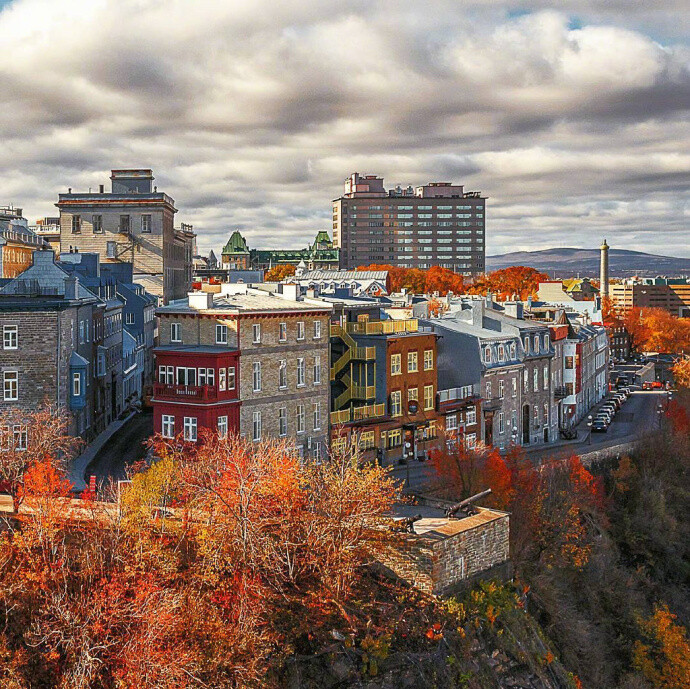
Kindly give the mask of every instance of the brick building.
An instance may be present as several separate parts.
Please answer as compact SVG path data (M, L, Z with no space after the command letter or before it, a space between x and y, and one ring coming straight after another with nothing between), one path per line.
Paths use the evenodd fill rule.
M466 275L477 275L485 271L485 198L478 192L465 192L462 186L439 181L422 186L384 190L383 179L373 175L361 176L354 172L345 182L345 193L333 202L333 246L340 248L340 267L347 269L353 269L363 265L384 264L423 269L442 266Z
M333 363L331 374L333 438L337 446L344 447L355 438L366 457L386 463L425 456L438 442L436 403L437 381L436 354L436 334L420 330L416 319L373 321L364 315L358 322L344 322L332 325Z
M224 388L228 392L230 359L236 357L235 384L239 401L239 411L231 411L239 419L238 432L248 439L281 438L293 443L306 456L317 458L325 454L328 438L329 389L326 374L329 364L328 324L331 307L325 304L317 305L307 303L298 296L296 286L285 286L282 294L257 290L241 284L223 284L219 293L202 292L190 293L188 298L158 309L160 342L156 355L166 362L158 364L159 381L153 399L156 418L160 420L156 430L162 431L162 412L157 411L159 404L170 403L170 395L162 396L161 366L166 365L164 385L173 384L179 388L166 390L178 396L181 416L196 420L196 427L202 427L202 419L213 419L212 412L195 413L201 407L227 404L228 400L211 399ZM191 395L207 395L191 404L185 400L185 388L199 388L199 370L213 370L211 383L205 371L206 391L192 390ZM219 357L216 364L206 364L209 356Z
M610 294L613 306L617 312L622 313L635 307L644 308L661 308L678 317L690 317L690 278L668 278L658 277L656 278L634 278L610 285Z
M133 264L134 281L142 285L146 290L165 301L182 298L190 288L194 234L188 224L177 230L174 226L174 216L177 211L172 198L152 186L154 178L151 169L132 170L113 170L111 176L112 185L110 194L105 192L104 185L100 185L98 193L74 193L60 194L57 206L60 211L60 239L61 253L74 251L99 253L102 262L129 262Z

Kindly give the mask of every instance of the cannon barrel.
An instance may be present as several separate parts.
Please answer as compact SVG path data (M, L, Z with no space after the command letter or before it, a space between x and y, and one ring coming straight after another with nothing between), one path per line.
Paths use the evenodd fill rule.
M452 517L459 511L466 507L471 505L478 500L483 498L492 493L491 489L488 489L479 493L469 497L453 505L446 510L446 517Z

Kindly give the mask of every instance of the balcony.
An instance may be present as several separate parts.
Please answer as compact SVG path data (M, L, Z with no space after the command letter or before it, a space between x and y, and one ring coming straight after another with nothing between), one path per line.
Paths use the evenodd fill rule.
M353 419L355 421L385 416L385 404L379 404L367 405L359 407L355 407L352 411Z
M418 332L419 328L417 319L408 319L404 320L365 321L354 323L350 322L346 324L346 332L350 334L369 335L392 334L403 334L407 332Z
M439 390L439 403L442 404L459 401L472 399L475 395L472 386L451 388L443 390Z
M484 399L482 405L482 410L490 412L499 410L502 406L503 398L497 398Z
M561 400L569 396L566 386L558 386L554 388L554 399Z
M185 400L196 402L210 402L218 400L218 392L216 388L211 386L194 386L170 384L158 383L154 383L154 398L159 399L169 399L178 401Z
M331 425L338 425L350 422L351 418L351 411L349 408L343 410L331 412L330 415L330 421Z

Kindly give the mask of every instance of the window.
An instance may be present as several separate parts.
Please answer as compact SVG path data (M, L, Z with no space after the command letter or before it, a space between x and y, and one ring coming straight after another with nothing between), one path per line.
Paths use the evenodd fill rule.
M228 416L219 416L217 419L217 430L219 438L226 438L228 434Z
M510 353L511 359L515 359L516 357L516 345L513 341L510 346Z
M321 426L321 407L320 402L315 402L313 406L313 428L315 431L320 430Z
M498 417L498 426L499 434L504 434L505 432L505 419L504 412L499 412Z
M225 391L226 389L226 370L223 366L219 370L219 391Z
M7 350L14 350L18 349L18 326L14 325L7 325L3 327L3 348Z
M298 341L306 339L305 338L305 326L304 322L297 322L297 339Z
M92 225L93 233L98 234L104 233L103 232L102 215L92 215Z
M128 234L130 231L130 215L120 215L119 222L119 232Z
M487 381L485 385L486 394L485 395L486 399L491 399L492 395L492 385L491 381Z
M197 376L197 372L196 368L177 367L177 385L196 386Z
M252 324L253 344L257 344L261 342L261 325L259 324Z
M234 390L236 385L236 376L235 367L227 367L227 390Z
M262 380L261 367L261 362L253 362L253 391L257 392L261 391Z
M524 346L525 354L529 356L530 350L530 346L529 337L525 337L523 342Z
M434 364L433 349L429 349L424 351L424 371L433 370Z
M287 388L287 361L282 359L279 363L279 389L283 389Z
M402 416L401 395L401 391L393 391L390 396L391 416Z
M500 380L498 384L498 395L500 399L504 399L504 394L505 382L504 380Z
M282 322L280 323L279 324L279 342L283 342L287 341L287 323L283 322Z
M544 425L548 425L549 410L548 403L544 403L543 408L543 419Z
M361 450L366 450L375 448L375 431L363 431L360 435L358 441L358 445Z
M550 346L550 338L549 334L545 334L544 337L544 346L545 350L549 350Z
M539 336L537 335L535 335L533 339L534 343L534 352L537 353L538 353L540 349L539 342Z
M432 410L434 407L434 385L424 386L424 410Z
M196 442L197 438L197 417L184 417L184 440L190 442Z
M106 246L106 257L109 258L116 258L116 242L112 241L107 241Z
M402 429L396 429L388 432L387 437L387 445L388 449L400 446L402 443Z
M214 386L215 384L215 369L211 368L198 368L198 383L201 387L203 385Z
M260 441L262 434L262 413L259 411L254 411L253 415L252 438L254 442Z
M574 367L574 357L572 356L566 356L565 359L565 368L568 369L573 369Z
M391 375L399 375L402 373L401 364L401 354L391 354Z
M182 342L181 335L181 323L171 323L170 328L170 338L171 342Z
M412 388L408 388L407 395L408 402L409 401L417 401L418 399L418 390L417 386Z
M457 421L457 414L454 414L446 416L445 423L446 432L452 432L456 431L458 426Z
M418 371L418 351L409 351L407 358L407 373L413 373Z
M81 372L73 372L72 377L72 396L77 397L81 396L82 388L82 382L81 378L82 376Z
M284 438L287 434L287 408L282 406L279 410L279 436Z
M539 372L537 368L535 367L533 371L533 392L537 392L539 388Z
M527 369L526 368L523 372L523 392L527 393L528 391L529 393L529 373Z
M498 345L498 358L499 362L504 362L505 358L505 348L503 344Z
M148 214L141 215L141 233L150 233L152 225L151 220L152 215Z
M220 324L216 324L216 329L215 327L216 335L216 344L227 344L228 340L228 330L227 325Z
M305 406L302 404L298 404L296 412L296 433L304 433L305 429Z
M305 385L305 362L304 358L297 358L297 387L301 387Z
M491 363L492 358L491 355L491 348L487 345L484 349L484 360L487 364Z
M71 233L76 234L81 233L81 215L73 215L71 219Z
M128 325L134 325L135 323L135 314L133 313L126 313L125 316L125 324Z
M175 417L170 415L162 415L162 436L166 438L173 438L175 430Z
M27 449L28 439L28 432L25 426L18 425L14 425L12 429L13 435L13 445L15 450L20 451L24 451ZM9 426L8 429L9 432Z
M466 425L472 425L476 423L476 408L472 407L472 408L468 409L466 413Z
M9 401L18 400L18 371L6 371L3 373L4 391L4 400Z
M512 396L513 398L517 397L518 388L517 381L517 377L513 377L512 380Z
M319 385L321 382L321 369L320 356L315 356L314 359L313 373L314 385Z
M548 389L549 377L549 369L548 365L544 365L543 370L543 390L547 390Z
M539 424L539 408L536 404L534 407L534 425L536 428Z
M465 435L465 448L468 450L473 450L476 446L476 433L474 433Z
M314 339L320 339L321 337L321 325L322 325L320 320L316 320L315 322L314 320Z

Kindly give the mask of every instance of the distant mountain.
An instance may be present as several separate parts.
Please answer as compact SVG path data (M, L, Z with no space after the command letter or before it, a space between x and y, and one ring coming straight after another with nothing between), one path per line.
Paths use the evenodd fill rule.
M600 254L599 249L554 248L529 252L523 251L486 257L486 268L487 272L517 265L533 267L554 277L558 278L579 275L583 277L598 277ZM618 249L609 249L609 271L611 277L650 276L665 275L669 276L690 275L690 259L649 254L642 252Z

